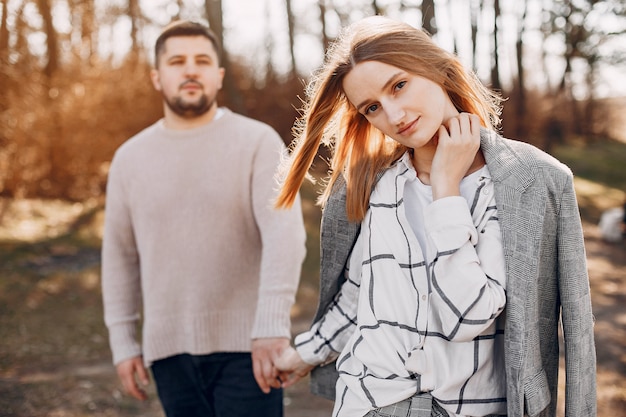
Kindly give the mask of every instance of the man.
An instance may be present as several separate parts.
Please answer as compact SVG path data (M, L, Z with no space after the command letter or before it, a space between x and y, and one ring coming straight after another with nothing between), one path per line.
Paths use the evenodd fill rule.
M305 235L300 204L289 210L272 209L276 188L274 176L285 146L273 128L217 106L216 96L222 85L224 69L220 67L219 48L214 34L200 23L178 22L166 28L155 42L155 68L150 75L155 89L163 95L165 117L124 143L114 155L108 179L102 259L102 279L104 306L114 364L127 393L143 401L147 395L140 386L148 383L148 366L152 370L161 402L168 416L282 416L282 391L273 361L290 344L290 309L293 304L305 251ZM142 344L138 342L137 328L141 319L143 325Z

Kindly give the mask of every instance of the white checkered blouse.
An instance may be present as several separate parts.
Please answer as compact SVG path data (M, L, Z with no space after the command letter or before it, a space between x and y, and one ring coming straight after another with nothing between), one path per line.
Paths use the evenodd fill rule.
M346 280L325 315L306 332L295 338L296 349L306 362L317 365L337 358L339 376L333 416L363 416L371 410L401 401L419 392L430 391L435 399L453 416L482 416L490 414L506 414L506 389L503 350L503 330L496 319L503 310L506 302L504 258L492 183L486 166L464 179L461 184L462 197L448 197L432 202L431 189L420 182L407 154L382 176L370 198L370 206L348 263Z

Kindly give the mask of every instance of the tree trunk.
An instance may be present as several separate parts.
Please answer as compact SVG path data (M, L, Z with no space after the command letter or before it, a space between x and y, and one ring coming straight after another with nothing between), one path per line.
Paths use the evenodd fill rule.
M223 9L222 0L205 0L205 10L210 29L215 33L222 48L222 66L225 70L225 74L223 86L226 100L231 109L239 113L247 114L243 99L237 87L234 77L232 65L229 59L229 55L224 44Z
M96 36L94 35L97 31L96 25L95 8L94 0L72 0L67 2L70 9L70 17L72 24L72 31L78 35L72 36L72 40L78 40L78 42L72 42L72 49L74 54L82 61L90 64L96 56L97 51Z
M526 115L526 93L524 68L523 47L523 38L526 28L527 0L524 0L522 5L523 9L519 21L519 29L517 34L516 45L517 84L517 89L516 122L516 135L519 136L524 134L525 126L524 120Z
M43 27L46 37L47 57L48 59L44 69L44 73L48 79L51 79L55 72L57 71L59 62L58 37L54 27L50 0L37 0L37 5L43 21Z
M8 60L9 54L9 37L7 13L7 0L2 0L0 12L1 13L0 28L0 113L6 109L8 105L6 96L9 86L8 66L9 64Z
M7 17L7 0L2 0L0 12L1 12L0 31L0 120L4 125L4 112L9 108L8 97L8 92L10 88L10 78L8 73L9 67L8 57L9 55L9 37ZM5 128L0 129L0 146L4 148L6 140ZM0 215L0 225L2 220ZM0 189L2 188L0 184Z
M220 43L224 49L223 18L223 13L222 0L205 0L205 10L208 22L211 29L217 37ZM224 50L224 55L227 55L226 51Z
M599 130L596 121L596 108L597 104L594 91L597 67L598 60L596 55L592 55L587 58L588 70L585 78L588 95L585 101L585 105L583 113L583 122L581 126L581 129L586 138L600 133L604 128L603 126L599 126Z
M270 24L270 9L268 0L264 0L265 4L265 11L264 18L266 23L264 27L265 33L264 35L266 40L265 42L265 46L267 54L267 59L265 64L266 68L265 73L265 85L267 86L276 79L276 75L274 69L272 61L272 57L274 53L274 44L273 29Z
M499 67L499 46L498 42L499 22L501 18L500 5L500 0L494 0L494 15L493 38L493 48L491 72L491 87L496 90L501 90L500 74Z
M133 54L137 54L140 50L139 39L140 26L141 12L139 4L139 0L128 0L128 15L130 19L131 23L131 50Z
M82 41L85 46L88 61L91 63L96 56L98 47L96 34L98 29L95 11L95 4L94 0L84 0L83 3L84 6L83 11L81 31L81 37Z
M330 40L327 33L326 22L326 0L319 0L318 4L320 12L320 20L322 27L322 38L323 52L327 51L330 44Z
M0 65L4 64L4 59L8 58L9 38L7 15L7 0L2 0L0 12L1 12L0 31Z
M295 53L295 44L294 21L294 17L292 9L292 5L291 0L285 0L286 11L287 15L288 31L290 52L291 58L291 77L295 79L297 76L297 71Z
M177 12L173 20L180 20L181 18L181 11L183 10L184 6L184 1L182 0L176 0L177 8Z
M434 0L423 0L421 5L422 21L422 28L432 35L435 35L437 31L435 16L435 7Z
M382 15L383 13L383 11L379 6L377 2L377 0L371 0L372 10L373 8L374 15Z
M47 178L50 184L58 184L58 179L60 175L62 162L58 159L58 150L63 137L61 133L60 118L60 110L58 105L55 101L58 91L55 86L54 76L58 69L58 41L57 34L53 25L52 13L50 0L37 0L37 4L43 23L43 28L46 36L47 56L48 59L43 70L43 78L42 82L44 95L42 99L45 103L45 107L49 109L47 119L49 124L47 131L48 141L46 145L48 168ZM48 192L56 192L51 188L44 190L38 190L46 196Z
M478 16L482 8L482 1L477 1L475 0L470 2L470 14L471 30L472 50L472 54L471 58L472 62L472 68L475 72L477 69L477 44L478 22Z

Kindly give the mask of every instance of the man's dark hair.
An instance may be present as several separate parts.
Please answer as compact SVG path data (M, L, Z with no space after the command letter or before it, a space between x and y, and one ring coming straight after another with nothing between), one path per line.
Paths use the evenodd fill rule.
M176 21L166 26L157 39L155 45L155 60L154 64L157 69L159 65L159 57L163 54L165 47L165 43L168 38L175 37L186 37L201 36L206 38L212 43L218 58L218 65L221 61L221 48L216 35L206 26L200 23L184 20Z

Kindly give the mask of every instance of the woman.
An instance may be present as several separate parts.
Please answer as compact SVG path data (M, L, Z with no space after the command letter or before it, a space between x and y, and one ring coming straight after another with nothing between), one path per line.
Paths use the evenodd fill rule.
M566 412L567 416L595 416L595 356L590 299L582 232L570 171L558 161L530 145L501 138L493 130L499 121L500 100L464 69L457 58L436 46L422 30L381 17L370 17L347 28L328 53L326 63L310 84L307 103L290 165L276 206L290 206L322 142L333 149L330 177L321 199L323 205L320 304L311 329L295 338L295 349L287 349L277 363L287 387L316 366L335 361L338 376L333 416L525 416L553 416L556 412L558 360L558 327L561 308L566 352ZM325 394L334 379L322 365L311 378L317 393Z

